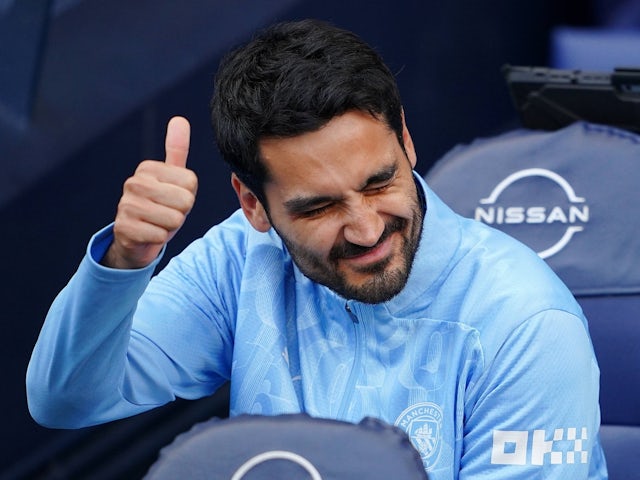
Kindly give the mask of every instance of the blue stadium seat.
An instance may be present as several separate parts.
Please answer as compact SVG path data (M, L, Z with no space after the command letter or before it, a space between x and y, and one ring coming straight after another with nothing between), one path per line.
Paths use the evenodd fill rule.
M581 305L589 321L591 335L601 371L601 392L602 426L600 434L612 480L640 478L640 136L608 126L577 122L560 130L550 132L521 129L455 147L430 169L425 178L434 191L460 214L483 221L517 238L537 252L567 284Z

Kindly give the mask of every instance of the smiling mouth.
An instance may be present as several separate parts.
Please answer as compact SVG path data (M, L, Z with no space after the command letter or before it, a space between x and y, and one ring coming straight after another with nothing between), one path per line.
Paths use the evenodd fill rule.
M406 227L406 221L397 217L393 222L388 223L377 243L371 247L362 246L347 242L332 249L329 259L336 263L343 261L356 266L370 266L374 264L388 263L392 255L392 248L393 244L392 240L393 234L401 234Z
M379 249L380 249L381 245L388 239L384 238L372 247L368 247L354 246L350 248L348 253L344 253L341 257L343 259L349 259L358 258L366 256Z
M350 252L350 254L343 256L339 259L358 269L358 267L365 268L373 268L377 270L388 263L392 255L392 246L391 235L387 235L387 236L375 245L376 246L365 248L360 248L359 251Z

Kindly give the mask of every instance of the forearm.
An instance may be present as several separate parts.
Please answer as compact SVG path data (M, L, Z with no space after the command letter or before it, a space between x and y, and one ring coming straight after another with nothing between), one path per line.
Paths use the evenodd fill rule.
M89 251L74 276L52 304L33 352L27 373L27 392L29 407L34 419L45 426L71 428L84 426L136 413L143 409L124 399L122 386L128 374L127 351L129 347L131 323L138 299L142 294L153 271L153 267L134 271L116 271L99 266ZM97 235L90 248L99 248L101 237Z

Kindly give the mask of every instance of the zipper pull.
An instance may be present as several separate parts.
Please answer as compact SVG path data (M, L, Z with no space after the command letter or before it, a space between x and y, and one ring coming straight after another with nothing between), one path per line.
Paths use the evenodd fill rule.
M358 324L359 322L359 320L355 313L352 310L350 306L347 301L347 303L345 303L345 310L347 311L351 318L352 322Z

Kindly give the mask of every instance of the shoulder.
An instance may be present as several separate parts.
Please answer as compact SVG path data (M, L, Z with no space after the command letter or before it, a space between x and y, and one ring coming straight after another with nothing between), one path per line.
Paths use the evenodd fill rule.
M240 267L255 256L264 254L265 250L284 251L283 245L278 235L272 230L265 233L256 231L247 220L241 209L239 209L223 221L212 227L200 238L191 243L178 257L184 261L192 261L196 259L200 261L221 259L227 268L234 266L234 262L241 262L235 267Z
M192 242L178 254L174 256L157 276L163 278L170 279L172 283L183 282L201 285L220 286L225 283L233 284L250 274L257 264L273 260L282 260L286 253L280 238L273 230L263 233L256 231L247 220L240 208L223 221L213 226L203 235ZM267 252L273 253L267 256Z
M498 230L474 220L457 216L459 232L457 244L435 287L434 299L430 309L435 316L447 315L478 329L490 326L495 318L500 318L502 328L514 327L526 318L538 312L553 309L567 310L579 315L580 309L570 291L548 265L531 249L519 241ZM422 252L423 257L429 257L429 247Z
M568 288L546 263L532 250L517 240L499 231L474 220L462 219L462 227L467 233L463 237L457 262L445 284L464 284L464 290L458 299L459 304L458 319L479 331L485 348L497 348L515 331L524 328L526 323L536 323L539 318L545 318L544 328L537 327L540 335L548 335L554 327L554 322L570 322L580 324L586 330L586 323L581 308Z

